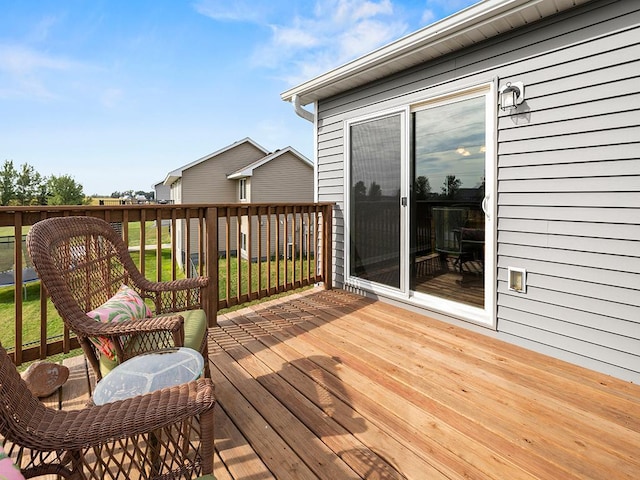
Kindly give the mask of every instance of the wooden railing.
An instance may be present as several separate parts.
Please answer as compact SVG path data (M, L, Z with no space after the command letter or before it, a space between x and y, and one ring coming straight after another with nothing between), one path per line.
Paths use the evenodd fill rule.
M69 351L79 346L75 338L63 325L39 283L30 276L33 272L23 240L30 226L43 219L56 216L87 215L104 219L118 229L129 246L141 272L150 279L160 281L199 275L210 276L208 297L212 301L206 306L210 325L215 325L218 310L240 305L276 294L319 283L331 288L331 273L332 204L325 203L307 204L239 204L219 205L197 204L72 206L58 207L0 207L0 226L6 231L0 236L13 237L13 258L0 260L0 268L10 268L13 284L2 288L13 288L13 319L3 317L0 323L5 327L0 342L11 351L17 364ZM13 335L6 334L9 323L14 325Z

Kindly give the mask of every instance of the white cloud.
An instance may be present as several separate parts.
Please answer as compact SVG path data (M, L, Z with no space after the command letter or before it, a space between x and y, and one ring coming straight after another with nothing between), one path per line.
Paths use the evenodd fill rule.
M315 10L316 17L328 16L333 21L338 23L355 22L380 15L393 15L393 6L390 0L382 0L378 2L362 0L340 0L322 1L317 2Z
M269 2L245 0L236 0L232 2L225 0L200 0L193 4L195 10L199 13L215 20L228 21L236 21L256 23L264 23L270 10Z
M53 98L57 96L48 89L46 79L47 75L53 71L60 72L70 71L78 65L74 62L63 58L48 55L22 45L0 45L0 74L3 74L5 86L0 93L5 98L23 96L29 96L39 98Z
M282 18L271 26L272 35L269 41L257 47L252 58L254 66L267 67L287 74L280 75L290 84L313 77L327 70L349 61L403 35L408 29L407 23L395 14L391 0L318 0L309 16L296 16L290 19Z
M74 63L68 60L46 55L24 46L18 45L0 45L0 70L15 75L21 75L43 69L50 70L66 70L72 67Z
M424 9L421 20L421 26L425 26L429 25L437 20L447 17L464 9L477 2L477 0L426 0Z
M340 54L341 59L350 59L361 55L397 37L403 33L405 29L404 24L392 23L367 19L357 24L351 29L345 31L341 36L339 40Z
M299 26L285 27L274 26L272 28L273 35L272 38L272 42L274 46L294 49L302 49L316 47L321 43L321 39L309 31Z
M421 16L415 9L408 9L400 3L397 9L392 0L315 0L311 9L309 4L313 0L298 0L291 2L263 2L256 0L238 0L234 2L223 0L199 0L193 7L200 13L216 20L247 22L269 27L271 36L256 47L250 60L252 66L268 68L289 84L296 84L357 58L408 33L410 29L419 28L469 5L473 0L425 0Z
M434 11L430 9L426 9L423 13L421 19L421 25L425 26L430 24L434 22L436 15Z

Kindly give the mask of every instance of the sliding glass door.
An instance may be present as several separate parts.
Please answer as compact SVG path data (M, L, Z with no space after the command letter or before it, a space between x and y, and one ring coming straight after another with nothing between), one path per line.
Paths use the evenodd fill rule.
M412 163L413 193L411 199L412 264L410 282L411 290L482 308L484 307L485 236L485 216L482 205L486 195L485 167L486 159L486 100L484 95L414 109L411 114L412 130Z
M492 144L495 110L491 85L461 93L427 101L419 105L408 105L396 113L349 122L345 131L348 148L345 174L346 180L345 270L347 282L360 287L382 292L484 323L492 320L495 277L493 228L487 211L494 186L493 148Z

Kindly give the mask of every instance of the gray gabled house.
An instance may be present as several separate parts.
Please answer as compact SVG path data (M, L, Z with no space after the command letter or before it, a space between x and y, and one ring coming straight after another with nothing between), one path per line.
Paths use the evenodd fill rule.
M290 146L270 152L250 138L247 137L217 150L168 173L163 182L163 187L169 191L170 201L175 204L224 204L247 203L307 203L313 201L313 163L299 152ZM235 234L230 236L230 245L226 244L224 221L220 221L218 245L229 249L230 253L246 256L245 247L248 241L248 230L247 219L242 217L240 246L237 243ZM186 252L186 230L184 222L179 222L176 228L178 250ZM195 235L190 240L189 251L198 252L198 239ZM285 252L287 247L287 239L283 239L278 247L280 252ZM231 220L231 229L236 230L235 218ZM191 226L196 232L197 223L194 219ZM179 257L178 261L182 265L186 259ZM262 251L262 256L272 252ZM271 247L275 248L275 240Z
M315 199L335 202L333 284L384 299L519 345L634 382L640 379L640 3L632 0L486 0L282 93L282 98L293 103L298 114L315 122ZM313 105L313 113L303 107Z

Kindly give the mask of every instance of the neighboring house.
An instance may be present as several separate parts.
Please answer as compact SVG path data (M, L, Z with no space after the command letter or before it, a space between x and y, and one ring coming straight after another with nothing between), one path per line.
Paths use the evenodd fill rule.
M170 198L171 191L170 186L167 185L166 186L163 181L154 184L153 186L155 194L155 201L158 203L170 203Z
M282 98L293 103L298 114L315 122L317 201L335 201L333 284L370 294L501 339L634 382L640 382L640 118L640 2L601 0L491 0L482 2L283 93ZM314 114L301 108L313 103Z
M313 165L311 161L291 147L270 152L249 138L245 138L171 172L166 177L163 184L170 188L170 200L177 204L195 203L203 204L313 202ZM178 225L177 230L178 248L185 252L183 225ZM220 225L219 246L226 245L224 224ZM230 249L235 255L238 249L235 235L232 235ZM191 251L198 251L195 237L191 245ZM246 235L246 225L242 224L242 236ZM286 246L279 245L279 251L284 253ZM240 251L247 241L243 237Z

